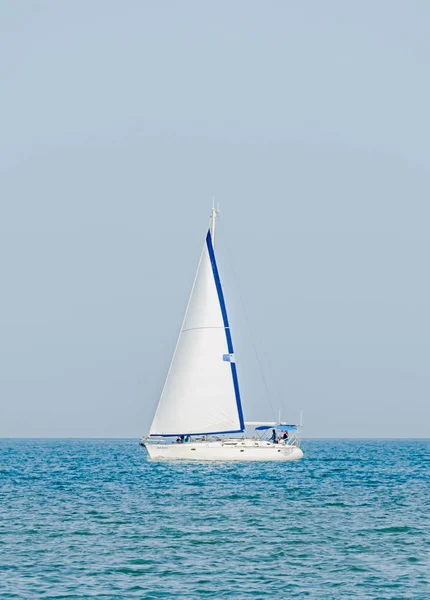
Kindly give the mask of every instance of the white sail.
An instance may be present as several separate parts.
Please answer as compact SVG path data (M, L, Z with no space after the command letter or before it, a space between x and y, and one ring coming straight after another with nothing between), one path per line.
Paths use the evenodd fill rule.
M150 435L167 435L229 433L244 431L244 426L232 344L227 315L212 244L211 232L207 233L190 299L173 358L150 431Z

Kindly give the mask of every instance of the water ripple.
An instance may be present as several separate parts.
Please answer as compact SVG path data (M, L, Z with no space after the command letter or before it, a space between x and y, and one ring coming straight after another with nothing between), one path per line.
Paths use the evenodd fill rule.
M269 596L320 599L424 599L429 597L429 567L430 489L429 474L430 442L426 440L405 441L337 440L304 442L305 460L295 463L239 464L151 463L134 440L0 440L0 598L21 599L161 599L166 598L265 599Z

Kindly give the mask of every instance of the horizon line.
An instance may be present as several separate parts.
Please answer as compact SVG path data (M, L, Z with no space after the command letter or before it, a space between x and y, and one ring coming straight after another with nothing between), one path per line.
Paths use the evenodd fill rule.
M0 436L0 440L139 440L143 436L122 437L118 436L114 437L90 436L86 436L82 437L78 436ZM322 437L316 437L310 436L308 437L301 437L302 440L429 440L430 436L423 437L421 436L397 436L393 437L383 436L361 437L330 437L326 436Z

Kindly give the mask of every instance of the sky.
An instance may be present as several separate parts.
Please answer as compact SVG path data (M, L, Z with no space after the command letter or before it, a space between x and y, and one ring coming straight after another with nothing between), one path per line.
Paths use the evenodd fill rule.
M239 379L246 420L282 418L295 422L303 410L304 437L430 437L430 204L429 35L430 5L426 0L362 2L269 0L206 1L78 0L71 2L3 0L0 11L0 437L138 437L148 432L176 341L206 231L213 195L220 204L217 252L236 351Z

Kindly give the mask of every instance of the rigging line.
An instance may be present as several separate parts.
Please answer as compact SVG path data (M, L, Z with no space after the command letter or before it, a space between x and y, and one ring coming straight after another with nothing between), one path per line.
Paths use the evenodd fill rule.
M276 415L271 399L269 390L260 359L254 339L251 330L250 323L243 299L239 284L238 278L231 259L231 254L227 242L227 237L228 236L224 235L224 243L226 250L227 258L232 272L235 280L235 282L245 318L248 333L251 343L257 362L261 377L263 382L266 395L269 404L272 412L272 414Z

